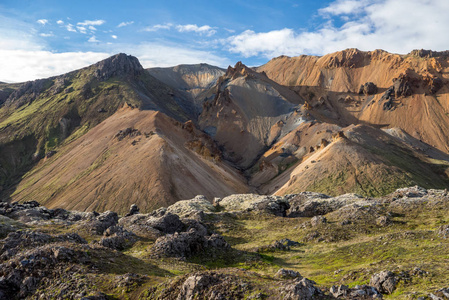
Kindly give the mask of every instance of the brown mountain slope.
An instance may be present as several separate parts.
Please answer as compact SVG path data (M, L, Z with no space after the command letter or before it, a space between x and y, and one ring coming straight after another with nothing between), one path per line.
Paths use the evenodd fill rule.
M301 192L306 190L329 193L333 195L352 192L370 196L383 195L390 192L398 186L408 186L414 184L427 187L448 187L446 170L448 166L449 156L445 154L444 161L430 159L425 155L416 151L410 146L378 129L362 125L351 125L332 137L328 144L323 143L312 152L302 156L299 162L261 188L264 193L274 193L278 195ZM327 127L329 136L331 130L325 125L314 125L322 130Z
M218 151L206 136L195 130L191 123L183 125L161 113L152 111L142 111L128 107L120 110L77 140L60 149L56 155L42 162L30 172L24 176L15 193L11 196L12 200L36 200L50 207L64 207L80 210L95 210L102 211L112 209L124 213L133 202L146 211L171 204L181 199L188 199L200 194L206 195L209 199L234 193L248 191L244 178L220 160Z
M319 57L310 56L288 57L279 57L258 68L257 71L266 73L269 78L281 84L290 86L307 100L313 115L319 119L345 126L358 123L369 124L386 128L399 127L416 139L421 140L447 153L449 152L449 90L447 86L449 66L449 57L446 52L429 54L425 51L415 51L407 55L391 54L381 50L365 52L353 48ZM377 91L367 94L359 94L360 86L368 82L373 82L377 87Z

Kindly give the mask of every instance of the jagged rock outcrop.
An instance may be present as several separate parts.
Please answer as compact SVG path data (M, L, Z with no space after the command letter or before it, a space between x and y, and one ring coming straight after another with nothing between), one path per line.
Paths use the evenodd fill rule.
M23 84L17 89L10 93L8 98L5 100L4 105L7 106L13 106L17 108L23 105L23 104L32 102L35 99L47 88L51 81L51 79L37 79L39 80L29 81Z
M93 66L96 69L94 74L97 79L101 81L105 81L112 77L135 77L141 75L144 71L144 69L137 58L133 56L120 53L97 63Z
M377 86L372 82L366 82L365 84L361 85L358 92L359 94L370 95L376 94L378 90Z
M152 248L152 255L155 257L174 257L185 258L206 253L209 251L224 251L229 249L230 245L225 241L223 237L217 234L213 234L209 236L205 235L193 228L189 230L190 231L164 235L166 236L158 238Z
M408 54L415 56L417 56L423 58L439 57L444 56L449 56L449 51L437 51L421 49L420 50L416 49L414 50L413 50Z
M412 86L411 82L412 80L410 76L406 74L399 74L401 75L397 78L393 79L393 86L395 95L397 98L410 96L412 93Z

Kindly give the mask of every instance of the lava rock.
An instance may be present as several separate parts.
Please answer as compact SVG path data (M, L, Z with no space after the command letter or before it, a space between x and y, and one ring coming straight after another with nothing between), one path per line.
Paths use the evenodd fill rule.
M4 260L8 259L12 257L18 252L22 249L35 247L47 244L58 242L68 242L82 244L87 244L87 242L77 234L71 233L60 235L53 236L51 235L35 231L17 231L9 234L2 242L0 248L0 259Z
M150 217L146 220L146 224L158 230L164 234L172 234L176 232L182 231L184 227L184 225L180 219L179 216L171 213L167 213L159 218L155 217Z
M185 258L199 254L204 251L213 250L226 250L230 248L230 245L220 235L216 234L209 236L202 235L196 230L193 228L186 232L168 234L157 239L152 249L152 255L156 257L174 257Z
M382 271L382 272L375 274L371 277L370 284L371 285L375 287L378 291L384 294L391 294L394 290L396 288L397 282L398 281L394 273L390 271Z
M300 278L302 279L297 278L293 282L286 285L279 290L282 296L282 299L287 300L304 300L321 299L325 299L326 297L320 289L314 286L316 283L306 278Z
M139 213L139 209L137 205L136 204L132 204L130 207L130 209L127 215L126 216L126 217L134 215Z
M88 230L94 234L101 235L102 235L107 228L117 225L118 221L118 216L116 212L109 211L105 211L107 212L102 213L97 216L92 220L90 220L86 221L83 227L87 228Z
M382 294L375 288L371 286L365 285L358 285L353 288L349 288L348 286L344 285L338 286L332 286L329 291L331 295L336 298L353 299L379 299L383 298Z
M303 277L299 274L301 273L291 270L280 268L274 276L275 278L286 279L293 279L297 278L302 279Z
M104 235L99 242L99 244L105 247L117 250L123 250L130 247L137 241L137 237L135 234L124 229L120 226L112 226L107 229L104 233Z

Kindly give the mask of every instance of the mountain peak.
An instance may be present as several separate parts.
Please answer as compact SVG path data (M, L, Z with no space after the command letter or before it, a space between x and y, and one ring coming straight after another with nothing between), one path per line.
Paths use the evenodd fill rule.
M104 81L116 76L121 77L132 77L137 76L143 73L144 69L137 58L133 56L124 54L125 53L120 53L101 61L94 65L97 70L95 71L95 75L99 80Z
M236 63L234 67L229 66L225 75L233 78L237 78L237 77L249 75L254 73L254 71L253 71L240 61Z

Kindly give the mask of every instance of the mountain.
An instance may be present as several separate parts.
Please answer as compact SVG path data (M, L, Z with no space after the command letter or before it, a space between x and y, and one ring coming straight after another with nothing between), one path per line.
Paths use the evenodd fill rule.
M86 68L56 77L18 84L0 84L0 184L3 188L2 197L11 201L37 200L49 207L104 211L110 209L123 213L135 202L145 212L201 194L209 199L247 192L282 195L308 190L332 195L354 192L367 196L382 196L404 186L418 185L428 188L448 188L449 160L447 145L449 120L446 111L448 56L446 52L415 51L407 55L392 54L379 50L369 52L350 49L320 57L310 56L276 58L257 68L249 68L240 62L226 70L204 64L144 69L135 57L119 54Z
M50 207L65 207L78 210L101 211L111 209L124 214L132 204L136 204L144 211L148 211L172 204L179 200L192 198L201 193L210 199L228 195L235 192L243 193L249 190L242 175L221 160L219 151L209 137L196 129L192 122L181 123L160 112L124 107L78 139L60 148L56 154L40 163L25 175L11 196L13 200L25 201L36 200Z
M426 155L417 151L402 141L378 129L364 125L351 125L333 134L332 138L321 138L326 135L329 137L331 129L326 124L316 124L308 128L301 128L310 135L321 135L320 146L315 147L288 170L266 184L262 189L265 193L274 193L278 195L284 195L309 190L335 195L354 192L363 195L385 195L398 186L409 186L413 184L443 188L447 187L447 176L444 170L448 167L449 155L445 155L439 160L429 160ZM271 161L267 159L263 162L268 165ZM323 135L320 131L328 133ZM280 140L280 144L286 141Z
M193 118L194 106L181 93L157 80L146 72L135 57L122 54L118 54L89 67L59 76L18 84L8 84L0 86L0 186L6 189L20 181L21 175L32 167L38 160L49 155L61 145L69 143L90 130L110 116L126 103L131 106L160 111L183 122Z
M300 122L295 110L303 101L300 97L289 89L278 84L267 78L264 74L260 74L252 70L241 63L237 63L234 68L229 67L225 75L221 77L214 88L210 90L207 97L203 103L203 109L201 114L198 118L198 123L201 128L215 139L224 151L225 158L234 163L238 168L245 169L250 167L259 156L280 136ZM284 128L287 123L291 125Z
M279 57L256 69L259 72L265 72L269 78L280 84L289 86L307 100L314 114L343 126L360 123L383 128L399 127L413 137L426 143L446 153L449 151L449 109L447 77L449 56L449 52L435 52L423 50L417 50L405 55L391 54L381 50L366 52L355 49L348 49L320 57L313 56ZM373 85L369 91L365 87L370 81Z

